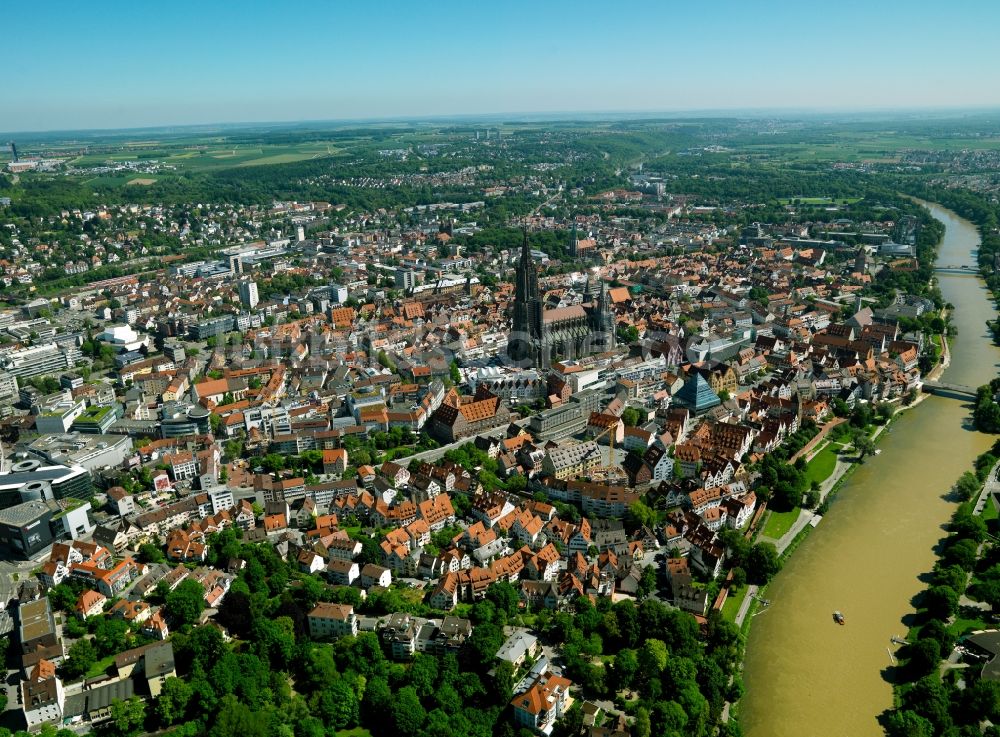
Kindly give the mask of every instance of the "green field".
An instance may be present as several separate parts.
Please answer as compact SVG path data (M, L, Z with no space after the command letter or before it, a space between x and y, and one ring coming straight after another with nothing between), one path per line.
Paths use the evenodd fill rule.
M747 594L749 586L743 586L740 590L735 593L730 593L722 607L721 613L723 618L727 621L734 622L740 607Z
M811 483L814 481L821 484L832 474L836 466L838 456L836 452L839 448L835 444L829 443L813 456L808 464L805 472L807 480Z
M155 162L173 168L179 172L209 171L240 167L289 163L328 156L340 152L338 148L326 142L310 141L296 144L254 145L227 145L223 142L217 141L202 145L188 141L177 144L159 144L147 142L125 146L123 150L107 153L88 153L74 158L69 162L75 167L93 167L126 162ZM123 184L134 179L150 178L145 173L128 173L123 175L109 175L95 178L90 182Z
M985 150L1000 150L1000 137L974 134L929 135L895 130L862 131L854 130L839 130L827 132L812 131L803 135L804 140L794 140L790 134L777 141L765 143L747 141L738 148L738 153L758 161L805 162L834 161L857 163L863 162L878 163L898 163L904 152L916 150L957 151L966 149Z
M780 538L789 531L799 516L800 510L796 508L787 512L781 512L769 511L767 519L761 534L776 540Z

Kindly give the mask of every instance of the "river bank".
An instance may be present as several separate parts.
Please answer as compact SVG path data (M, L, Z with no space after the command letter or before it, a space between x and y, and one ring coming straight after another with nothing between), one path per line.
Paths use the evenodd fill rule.
M802 537L817 526L822 517L820 513L802 508L799 517L786 533L777 539L758 534L756 542L772 542L783 557L793 542L800 542ZM835 465L829 476L821 483L819 488L820 506L835 494L851 473L862 461L845 459L852 447L848 444L838 453ZM798 457L804 457L808 463L823 450L828 433L846 420L839 417L825 424L819 434L788 461L793 464ZM870 438L877 444L883 432L891 429L891 424L898 419L903 413L914 409L931 395L919 391L911 404L904 404L898 400L893 401L893 406L897 405L891 418L883 425L876 427ZM939 360L927 375L926 380L937 380L951 363L947 337L942 335L942 354ZM735 622L739 627L742 623L742 618L738 617Z
M972 460L989 446L989 439L971 430L967 405L953 399L923 395L916 404L920 412L901 411L878 437L881 453L862 464L851 464L827 481L827 495L836 494L832 511L815 530L798 534L785 546L786 566L766 589L771 605L756 615L748 604L744 626L753 620L747 643L744 673L746 694L739 706L739 718L747 736L848 735L863 737L882 734L875 717L892 703L891 685L881 676L889 662L886 651L889 636L905 629L900 622L911 609L910 599L924 587L920 577L933 563L933 549L954 507L946 493ZM983 333L992 305L972 274L939 277L944 299L954 305L957 336L945 347L939 372L928 377L944 376L952 382L976 385L1000 363L1000 352ZM947 226L938 254L949 263L964 263L972 260L979 236L969 223L933 205L930 211ZM832 625L832 611L843 610L849 619L846 627Z

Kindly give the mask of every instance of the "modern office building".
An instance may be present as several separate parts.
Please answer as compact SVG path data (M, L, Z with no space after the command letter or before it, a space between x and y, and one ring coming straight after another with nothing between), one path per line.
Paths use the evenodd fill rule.
M41 405L35 420L36 431L40 433L62 433L68 431L74 421L84 413L86 406L82 400L67 399L58 395L55 401L48 401Z
M104 406L92 405L74 420L71 427L76 432L94 435L102 435L107 433L111 427L119 418L116 406Z
M88 470L80 466L67 466L60 464L46 464L39 460L31 458L18 460L10 464L5 473L0 473L0 509L27 501L36 500L87 499L93 494L92 479Z
M72 432L44 435L31 442L26 448L29 453L48 463L66 466L79 466L89 471L118 466L133 454L133 441L128 435L88 434Z
M530 417L527 430L539 441L561 439L575 435L585 430L591 413L600 410L602 394L597 389L590 389L571 395L568 402L560 406L551 408Z
M235 330L236 324L235 319L233 315L220 315L220 316L208 318L190 326L190 331L191 337L195 340L204 340L210 337L219 337Z
M248 309L254 309L259 302L258 288L255 281L243 281L239 283L239 293L241 304Z
M32 500L0 510L0 545L6 546L15 555L22 558L29 558L52 544L54 538L50 527L53 511L44 501Z
M0 358L0 367L8 373L18 377L27 377L59 372L74 366L80 355L78 349L52 344L48 344L21 349L10 352Z
M19 387L17 377L14 375L5 371L0 371L0 403L12 403L16 401L19 396Z
M161 433L163 438L170 438L209 433L211 428L210 421L210 412L202 406L180 402L168 402L163 405L161 412Z

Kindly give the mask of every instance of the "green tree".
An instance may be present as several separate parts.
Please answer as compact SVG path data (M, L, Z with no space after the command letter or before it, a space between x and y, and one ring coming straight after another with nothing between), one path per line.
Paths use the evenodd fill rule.
M122 652L127 649L129 630L128 624L124 620L101 617L94 628L94 643L100 656L105 657Z
M173 677L168 677L164 682L160 695L156 701L155 708L156 715L163 724L168 725L175 723L184 717L189 702L193 694L191 686L181 678Z
M641 527L655 528L657 519L656 512L641 500L636 500L630 504L626 512L625 519L626 526L630 529L638 529Z
M642 418L642 414L639 409L632 407L627 407L623 412L621 418L625 425L629 427L636 427Z
M936 670L940 662L940 647L937 641L930 639L921 639L905 647L905 655L908 660L907 664L912 673L918 677L931 673Z
M402 688L396 693L389 706L393 724L400 735L417 734L424 724L426 717L426 711L422 705L415 689L411 685Z
M937 619L946 620L955 615L958 609L959 596L958 592L948 586L938 585L927 589L921 598L921 605L927 609L929 615Z
M781 562L776 547L771 543L756 543L748 552L744 566L749 582L759 585L765 584L781 569Z
M657 579L656 566L650 565L642 568L642 572L637 591L638 595L643 598L653 593L656 589Z
M618 340L624 344L631 344L635 342L639 339L639 330L635 325L627 324L618 324L616 331Z
M1000 685L995 681L984 679L979 679L963 691L960 698L961 708L957 711L968 723L977 724L985 719L995 723L1000 721Z
M243 703L233 694L226 694L221 700L215 723L209 733L209 737L269 737L269 721L264 714L256 712Z
M645 706L640 706L636 711L634 727L634 737L650 737L651 733L651 720L649 711Z
M657 678L663 671L666 667L669 655L666 645L663 641L656 639L648 639L639 650L637 655L640 672L648 679Z
M97 652L90 639L84 638L78 640L71 645L68 651L68 660L63 664L62 669L66 677L70 679L78 678L87 673L97 660Z
M639 670L639 662L635 650L627 648L621 650L614 656L612 670L616 682L623 688L627 688L631 685Z
M358 723L360 706L356 693L345 677L337 677L314 695L313 700L313 710L332 730L339 730L354 726Z
M516 615L520 600L518 592L511 584L505 581L500 581L490 585L487 589L486 594L486 599L495 605L497 610L504 613L508 617L512 617Z
M205 606L203 586L194 580L189 578L184 580L172 591L167 595L165 607L168 615L179 625L192 625L198 621Z
M163 563L166 559L164 553L159 546L148 543L145 543L139 546L137 553L140 561L146 563Z
M972 571L978 558L978 546L974 540L953 538L947 540L941 556L941 562L945 567L956 566L966 571Z
M416 654L410 667L409 676L410 683L421 698L426 698L434 692L438 674L438 662L436 657L430 655Z
M61 583L49 589L47 594L51 605L54 609L67 612L72 612L78 598L78 593L66 583Z
M866 434L861 432L854 440L853 444L855 449L859 453L858 460L863 460L866 456L874 454L875 450L875 442Z
M485 666L492 663L504 640L502 630L494 624L484 623L476 626L469 640L471 650L475 655L478 662Z
M146 709L145 702L136 695L126 700L113 701L110 706L110 726L115 734L125 737L136 734L141 730L145 719Z
M493 680L497 697L501 703L506 703L511 699L516 681L516 675L514 666L510 663L502 660L494 669Z

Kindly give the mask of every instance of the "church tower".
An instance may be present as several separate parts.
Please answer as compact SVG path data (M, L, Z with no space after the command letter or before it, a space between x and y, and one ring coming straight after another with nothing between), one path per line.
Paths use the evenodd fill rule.
M594 296L592 288L591 273L587 272L582 298L582 302L584 305L591 304L594 300Z
M538 269L531 254L527 236L525 231L520 257L516 269L512 330L508 343L508 355L513 361L520 362L530 360L534 366L540 366L544 319L544 305L539 292L538 279Z
M603 351L613 350L616 346L616 319L612 307L612 301L605 281L601 280L598 295L591 312L591 328L598 336L598 340L595 340L595 347L599 344Z

